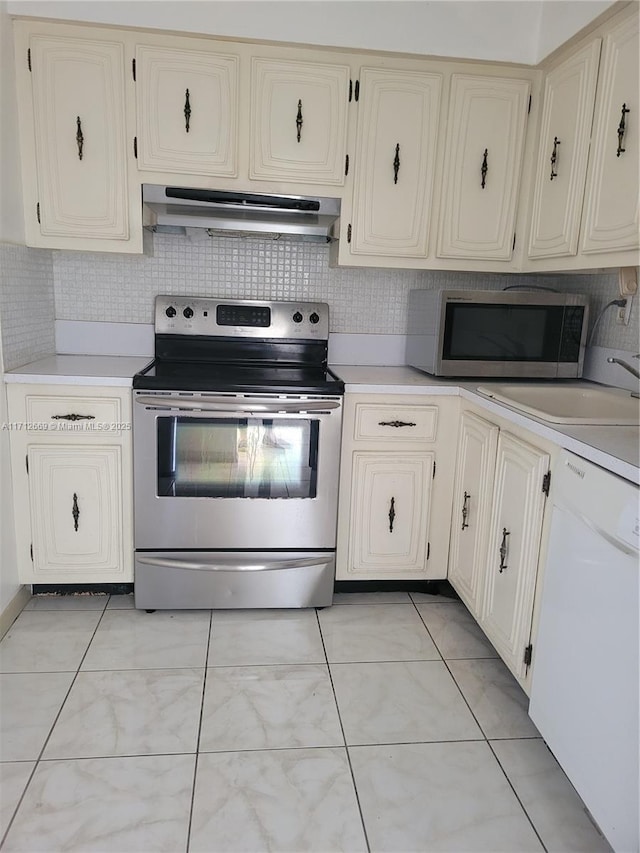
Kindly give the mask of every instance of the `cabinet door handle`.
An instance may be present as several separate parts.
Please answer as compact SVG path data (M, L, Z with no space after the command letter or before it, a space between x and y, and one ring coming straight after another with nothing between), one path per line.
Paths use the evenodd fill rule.
M78 531L80 511L78 503L78 496L74 491L73 496L72 515L74 522L74 529L76 533Z
M76 141L78 149L78 157L81 162L83 158L83 152L84 138L82 129L81 120L79 116L77 116L76 123Z
M303 124L302 102L299 98L297 108L296 124L297 134L297 142L300 143L301 139L301 132Z
M400 159L399 155L400 147L398 142L395 149L395 154L393 162L394 178L394 184L397 184L398 180L398 174L400 166Z
M461 529L464 530L469 527L467 520L469 512L468 502L470 498L470 494L465 491L464 494L463 503L461 512L462 516L462 522Z
M389 426L394 428L411 427L415 427L417 423L413 422L406 422L398 420L392 420L394 421L382 422L378 422L378 425L383 426Z
M190 95L188 87L185 92L185 102L184 109L185 125L185 129L186 133L189 133L190 129L191 107L190 102Z
M621 146L623 142L626 130L626 124L625 115L631 111L626 107L626 103L623 103L621 110L621 119L617 130L618 142L616 156L619 157L621 153L623 153L627 150Z
M561 144L561 141L556 137L554 137L553 149L550 160L551 164L551 169L550 178L551 182L558 174L555 170L557 159L557 146Z
M488 149L484 149L483 158L481 168L481 188L484 189L486 185L486 177L488 170Z
M82 420L92 420L96 417L92 415L83 415L75 413L69 413L71 414L57 415L52 415L50 419L57 420L77 421Z
M503 527L502 536L502 540L500 548L499 547L500 561L499 572L502 573L508 567L505 561L507 556L507 538L510 534L507 529Z
M389 532L392 533L393 531L394 520L396 515L395 508L395 500L392 496L390 500L390 505L388 514L389 522Z

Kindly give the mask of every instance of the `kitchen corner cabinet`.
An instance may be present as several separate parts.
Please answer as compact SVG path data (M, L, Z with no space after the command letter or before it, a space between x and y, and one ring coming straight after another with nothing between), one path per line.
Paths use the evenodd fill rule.
M455 463L455 435L457 427L457 398L347 394L345 398L339 510L336 580L409 579L445 578L446 574L452 480Z
M515 240L515 222L531 85L530 80L459 74L453 74L451 84L437 247L437 257L447 258L510 261Z
M423 258L427 257L432 204L432 193L436 163L436 144L438 135L442 74L370 68L361 68L359 83L360 98L355 159L355 181L353 214L346 237L353 255L389 256L407 258Z
M129 172L134 168L132 135L128 138L126 122L125 44L111 31L70 26L17 21L16 26L16 55L26 239L27 245L49 248L68 248L98 251L142 252L141 202Z
M229 53L217 53L205 42L195 42L201 49L181 49L167 46L137 45L135 55L138 169L145 171L170 172L186 174L234 177L238 174L237 158L238 90L239 56Z
M250 179L284 181L340 186L344 184L350 71L348 65L336 65L260 57L253 57L251 64L251 149L249 175Z
M113 388L85 388L78 386L11 385L7 386L10 420L15 427L10 434L14 492L19 578L21 582L31 584L120 583L133 581L131 418L130 391Z

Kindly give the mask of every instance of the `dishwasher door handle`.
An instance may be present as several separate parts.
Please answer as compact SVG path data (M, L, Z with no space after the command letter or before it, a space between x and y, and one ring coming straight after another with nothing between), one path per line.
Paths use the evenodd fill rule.
M339 409L342 403L338 400L280 401L267 402L262 400L254 402L249 399L241 402L236 402L227 398L192 398L161 396L141 396L134 398L138 404L151 408L166 410L211 412L235 414L241 413L274 414L304 414L308 413L319 414L330 414L332 410Z
M317 558L284 560L272 561L240 562L228 560L216 560L209 563L198 560L191 560L163 558L140 555L136 555L136 561L143 564L162 568L181 569L200 571L262 572L322 566L327 564L328 558Z

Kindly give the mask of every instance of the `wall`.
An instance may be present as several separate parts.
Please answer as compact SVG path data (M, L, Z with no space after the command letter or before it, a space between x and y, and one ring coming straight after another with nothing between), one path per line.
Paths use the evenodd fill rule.
M86 21L135 27L156 28L243 38L295 42L343 47L535 64L612 4L613 0L523 0L508 2L501 0L431 0L427 2L407 2L403 0L378 0L374 2L359 0L317 0L240 2L208 1L155 2L151 0L72 2L61 0L14 0L8 4L12 14Z
M0 241L24 243L24 231L17 124L17 102L15 90L14 56L11 23L8 15L6 2L0 0L0 114L1 118L0 123Z

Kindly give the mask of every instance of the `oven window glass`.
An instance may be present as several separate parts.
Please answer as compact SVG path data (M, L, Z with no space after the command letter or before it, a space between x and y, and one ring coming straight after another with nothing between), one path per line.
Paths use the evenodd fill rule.
M501 305L489 304L448 303L446 309L444 347L443 358L453 360L488 361L556 362L558 358L562 331L564 306Z
M315 498L317 489L317 467L319 424L318 420L252 417L248 418L200 418L173 416L157 418L158 458L157 496L236 498Z

